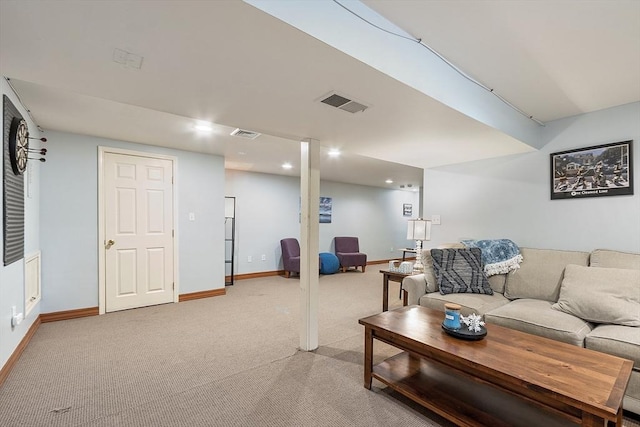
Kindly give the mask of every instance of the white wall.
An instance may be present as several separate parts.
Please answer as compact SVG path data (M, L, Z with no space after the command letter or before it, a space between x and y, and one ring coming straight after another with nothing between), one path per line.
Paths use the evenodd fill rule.
M640 103L634 103L547 123L544 133L547 144L537 152L424 170L424 215L441 214L442 225L433 227L431 246L464 238L510 238L520 246L590 251L597 248L605 248L626 251L640 252ZM565 200L550 200L550 153L584 147L633 139L634 179L635 195Z
M98 146L112 147L177 156L177 226L179 262L178 277L180 294L224 287L224 162L222 157L149 146L82 135L50 131L46 133L49 143L48 161L42 171L41 228L43 291L42 313L98 306L98 214L97 210ZM188 221L189 212L195 213L195 221Z
M280 240L287 237L300 238L299 212L300 208L300 181L298 177L294 177L228 170L226 174L226 196L236 196L236 274L282 270ZM361 251L367 253L369 261L400 258L401 254L396 248L415 245L406 239L407 218L402 215L403 203L412 203L415 218L418 211L419 193L324 181L320 181L320 196L332 198L332 224L320 224L320 252L333 252L333 237L338 236L358 236ZM261 260L262 254L266 255L266 261ZM252 257L252 263L247 262L248 256Z
M40 313L40 302L35 306L24 321L15 328L11 328L11 306L16 306L18 312L25 313L24 281L24 260L19 260L5 267L0 261L0 367L4 366L7 361ZM40 171L45 165L36 161L30 161L25 176L25 255L29 255L40 249L39 229L40 181ZM30 134L37 139L41 136L35 124L31 120L4 78L0 82L0 90L3 95L7 95L20 112L27 122ZM30 146L34 148L40 148L40 142L31 139ZM0 243L0 260L3 258L3 245ZM3 200L0 196L0 212L3 211ZM0 226L0 239L3 239L3 227ZM27 178L29 178L29 196L27 196Z

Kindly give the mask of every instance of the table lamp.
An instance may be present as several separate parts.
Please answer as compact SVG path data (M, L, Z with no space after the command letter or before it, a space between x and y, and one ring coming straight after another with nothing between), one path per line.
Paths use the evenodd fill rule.
M430 240L430 235L431 221L420 218L408 220L407 240L416 240L416 261L413 267L413 273L418 274L424 272L424 267L421 261L422 257L422 241Z

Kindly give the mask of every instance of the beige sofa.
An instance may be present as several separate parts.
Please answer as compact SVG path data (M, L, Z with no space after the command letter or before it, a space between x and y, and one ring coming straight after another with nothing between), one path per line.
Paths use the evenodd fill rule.
M461 305L461 314L467 315L473 312L484 316L486 322L503 326L629 359L635 363L624 401L624 409L640 415L640 326L626 326L640 319L640 255L607 250L596 250L592 252L583 252L520 248L523 259L519 269L510 273L488 277L494 295L466 293L441 294L438 289L429 250L424 250L422 254L425 273L406 277L402 284L408 295L408 305L416 304L444 311L444 303L451 302ZM625 298L615 299L617 307L607 306L607 298L598 298L598 292L624 293ZM580 318L576 313L589 319Z

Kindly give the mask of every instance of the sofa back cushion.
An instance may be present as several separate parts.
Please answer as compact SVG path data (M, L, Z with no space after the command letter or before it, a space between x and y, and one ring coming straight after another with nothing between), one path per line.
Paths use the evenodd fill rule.
M600 249L592 251L590 258L590 266L593 267L618 268L627 269L640 270L640 254L630 253Z
M565 267L569 264L588 266L589 258L589 252L562 251L560 250L519 248L524 259L519 268L508 275L505 287L505 296L511 300L524 298L537 299L553 302L557 301Z
M640 326L640 270L567 265L562 283L558 302L552 305L552 308L575 316L589 322L615 324L626 326Z
M429 249L423 249L422 252L422 256L421 261L423 265L424 269L424 273L426 284L426 289L428 293L434 292L438 291L437 278L436 280L435 272L433 266L433 260Z
M494 292L500 293L502 294L504 293L507 276L507 274L498 274L488 277L488 281L490 285Z

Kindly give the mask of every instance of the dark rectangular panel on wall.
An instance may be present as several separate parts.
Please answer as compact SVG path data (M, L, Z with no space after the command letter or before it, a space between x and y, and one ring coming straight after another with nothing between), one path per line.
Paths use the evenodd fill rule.
M24 182L23 175L15 175L11 166L9 150L9 137L12 119L15 117L22 118L20 113L6 95L3 95L3 208L3 230L4 266L8 265L23 258L24 256Z

